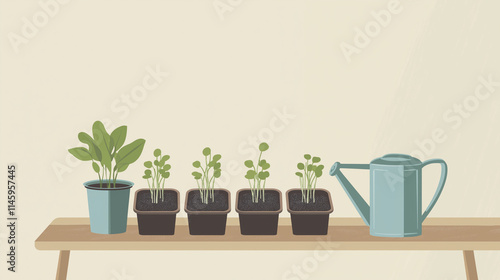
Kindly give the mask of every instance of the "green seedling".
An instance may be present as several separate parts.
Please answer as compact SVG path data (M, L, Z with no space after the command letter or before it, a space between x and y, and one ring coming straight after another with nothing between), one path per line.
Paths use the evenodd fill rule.
M256 165L252 160L248 160L244 162L244 165L250 169L246 172L245 178L248 179L251 191L253 203L258 203L261 196L263 201L265 201L265 189L266 181L270 174L267 170L270 168L270 164L264 159L262 159L262 153L269 149L269 145L264 142L259 145L260 154Z
M209 199L214 203L214 188L216 179L221 176L221 163L218 161L222 158L220 154L215 154L212 158L211 149L207 147L203 149L202 153L205 159L204 166L198 161L193 162L193 166L200 169L201 172L196 171L192 172L192 174L197 183L201 198L203 203L208 204Z
M156 148L153 153L155 160L153 161L148 161L144 162L144 166L147 168L144 172L143 178L147 180L151 196L152 203L157 204L160 198L163 203L164 199L164 187L166 179L169 178L170 174L171 165L165 162L171 157L168 155L162 155L161 150Z
M93 123L92 131L93 137L83 131L78 134L78 138L82 143L87 145L89 148L81 147L71 148L68 151L79 160L86 161L92 161L92 165L93 169L98 175L100 183L100 187L103 188L103 183L105 179L107 183L107 188L112 188L116 187L116 181L119 173L125 171L129 165L136 161L142 153L145 143L145 139L138 139L127 145L123 146L126 138L127 130L127 126L121 126L117 128L109 135L101 121L97 121Z
M299 178L302 195L302 202L310 203L311 199L314 204L315 202L315 194L317 179L322 176L324 165L316 165L322 160L318 157L312 157L308 154L305 154L304 157L306 161L303 163L298 163L297 168L303 172L297 172L295 173Z

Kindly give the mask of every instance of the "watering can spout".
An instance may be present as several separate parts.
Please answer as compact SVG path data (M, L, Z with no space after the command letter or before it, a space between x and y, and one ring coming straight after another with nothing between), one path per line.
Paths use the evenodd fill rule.
M340 170L341 168L358 169L369 169L371 165L367 164L343 164L336 162L331 168L329 172L331 176L336 176L338 180L354 205L365 223L369 226L370 224L370 206L366 202L347 179Z

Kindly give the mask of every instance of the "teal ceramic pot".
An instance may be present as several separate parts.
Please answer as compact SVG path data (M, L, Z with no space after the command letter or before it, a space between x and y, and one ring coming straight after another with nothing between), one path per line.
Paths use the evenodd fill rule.
M107 184L108 180L103 180L103 188L100 188L99 184L99 180L93 180L84 183L85 188L87 189L90 223L91 232L101 234L112 234L125 233L127 226L127 221L130 190L134 183L124 180L116 180L116 188L107 188Z

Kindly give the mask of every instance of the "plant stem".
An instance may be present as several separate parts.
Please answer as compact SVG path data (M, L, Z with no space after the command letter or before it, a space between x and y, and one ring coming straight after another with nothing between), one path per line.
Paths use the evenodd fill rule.
M258 185L257 194L257 198L255 202L258 203L259 199L260 185L261 180L260 179L258 176L260 163L262 154L263 152L261 151L259 155L258 162L257 160L256 167L256 175L258 184L256 185Z
M264 180L264 182L262 192L263 202L265 202L265 188L266 180Z
M97 172L99 178L100 186L101 188L102 186L102 181L101 176L99 172ZM93 162L94 164L94 161Z
M313 203L315 203L315 195L316 187L317 179L319 178L315 177L313 191Z
M161 194L162 202L164 201L165 191L164 187L166 179L167 178L164 178L162 184Z
M200 185L199 180L196 180L200 194L200 198L202 195L202 189Z
M152 203L154 200L154 196L153 191L151 187L151 185L149 179L146 179L146 181L147 181L150 192L151 199Z

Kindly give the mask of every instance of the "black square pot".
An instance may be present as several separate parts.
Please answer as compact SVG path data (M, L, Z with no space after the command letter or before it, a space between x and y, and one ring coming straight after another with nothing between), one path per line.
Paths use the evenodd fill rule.
M165 211L147 210L149 211L138 210L138 198L140 194L149 196L150 190L145 188L136 190L134 202L134 211L137 215L139 235L173 235L175 232L176 215L180 210L179 204L180 198L179 192L174 189L165 189L164 194L168 201L175 203L174 210ZM173 197L166 197L171 196Z
M321 197L320 201L317 200L318 205L310 204L312 205L301 205L304 207L297 207L297 201L290 201L292 196L301 198L301 189L289 189L286 194L287 204L287 211L291 214L292 230L294 235L328 235L329 218L329 214L333 212L333 206L330 193L324 189L316 189L316 195ZM313 208L322 209L317 211Z
M282 198L281 191L277 189L266 189L265 192L268 198L270 194L275 196L274 203L273 202L275 210L263 211L258 209L260 208L256 204L256 210L248 210L247 207L243 208L243 204L247 202L249 192L251 198L251 190L248 188L244 189L240 189L236 195L236 210L239 214L240 230L242 235L277 235L279 215L282 211Z
M187 191L186 196L185 210L188 215L188 221L189 231L191 235L225 235L227 215L230 211L230 191L223 189L215 189L215 204L213 205L210 203L206 205L205 209L200 208L200 203L195 203L197 199L201 201L198 189L191 189ZM223 206L224 209L219 208Z

